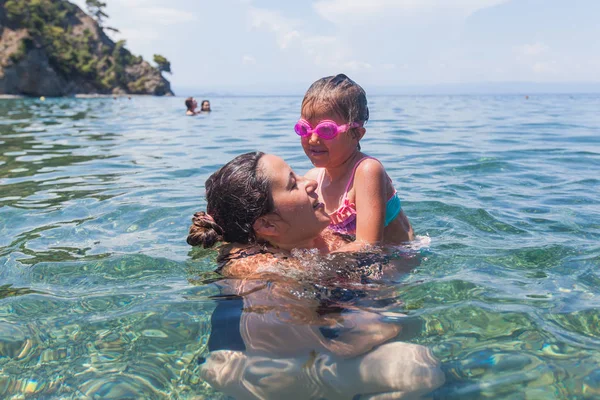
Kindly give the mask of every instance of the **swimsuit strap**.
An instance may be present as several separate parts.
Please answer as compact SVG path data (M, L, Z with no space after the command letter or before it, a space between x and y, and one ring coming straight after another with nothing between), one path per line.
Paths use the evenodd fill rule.
M322 185L322 184L324 177L325 172L325 168L320 168L319 174L317 178L318 187L320 188Z
M347 197L349 189L353 182L356 170L361 162L367 159L374 159L374 158L369 156L365 156L356 163L354 167L348 182L346 186L343 198L344 201Z

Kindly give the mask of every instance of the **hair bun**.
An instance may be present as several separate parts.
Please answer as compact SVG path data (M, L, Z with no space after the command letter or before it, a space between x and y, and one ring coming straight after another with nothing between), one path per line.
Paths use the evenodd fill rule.
M196 246L202 245L205 249L211 247L217 242L223 240L223 230L214 220L210 215L203 211L195 213L192 219L192 224L190 227L187 242L189 245Z

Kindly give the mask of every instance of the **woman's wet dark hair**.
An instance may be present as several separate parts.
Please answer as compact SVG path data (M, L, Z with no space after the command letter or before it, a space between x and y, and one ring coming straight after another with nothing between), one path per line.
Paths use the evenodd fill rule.
M187 110L192 111L193 105L193 101L194 101L193 97L188 97L185 101L185 105L187 108Z
M205 184L207 204L207 212L198 212L194 214L187 239L187 243L194 246L212 247L215 243L220 241L241 243L245 244L257 241L252 226L258 218L273 211L274 207L271 195L270 182L259 169L258 164L264 153L260 152L252 152L238 156L210 176Z

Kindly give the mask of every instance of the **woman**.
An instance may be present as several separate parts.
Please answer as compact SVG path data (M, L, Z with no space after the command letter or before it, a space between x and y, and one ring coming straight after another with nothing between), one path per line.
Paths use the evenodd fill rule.
M210 102L207 100L203 100L201 103L201 112L209 112L211 111Z
M207 212L199 212L194 215L187 240L188 244L195 246L211 247L218 242L226 242L231 244L222 248L218 260L221 264L220 273L225 276L234 277L261 274L268 266L284 263L293 268L295 261L291 254L292 249L317 249L322 254L326 254L347 243L344 238L326 229L329 224L329 217L316 193L316 181L307 179L297 174L279 157L259 152L241 154L213 174L206 182Z
M245 399L378 399L421 398L442 384L444 377L430 351L424 346L399 341L389 342L400 332L401 324L382 322L379 314L358 309L348 309L337 311L316 306L315 299L306 298L306 291L300 296L293 296L294 290L301 289L297 284L286 285L285 289L272 281L226 279L217 283L222 287L221 296L211 319L211 333L208 343L210 355L201 361L199 375L214 388L240 400ZM237 302L230 293L239 293L240 289L244 292ZM227 308L218 313L220 306Z
M237 278L217 282L222 298L213 314L209 349L211 353L201 366L200 375L214 387L239 399L272 398L352 398L356 395L385 395L395 397L423 395L441 384L444 380L437 363L425 347L401 342L386 343L400 332L400 325L382 321L378 313L356 306L329 300L324 308L321 296L310 293L299 282L298 277L309 275L315 263L307 262L292 249L315 249L324 255L347 243L345 239L328 231L329 218L316 193L316 182L298 175L279 157L256 152L238 156L212 175L206 182L207 212L195 213L187 240L189 244L211 247L218 242L229 242L219 250L219 271L224 277ZM356 273L341 273L347 278L362 282L366 269L359 264Z

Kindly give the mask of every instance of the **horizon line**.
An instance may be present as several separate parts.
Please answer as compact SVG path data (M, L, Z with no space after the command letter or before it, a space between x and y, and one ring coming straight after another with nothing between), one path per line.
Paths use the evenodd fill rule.
M526 95L531 93L536 94L600 94L600 82L547 82L507 81L505 82L475 82L453 83L416 84L376 85L364 85L370 95L457 95L485 94L487 95L502 94ZM196 93L202 93L208 95L231 96L291 96L304 95L304 84L300 89L298 82L293 84L237 85L210 86L203 89L199 87L187 87L183 85L171 84L172 88L178 97ZM178 95L176 93L186 93Z

